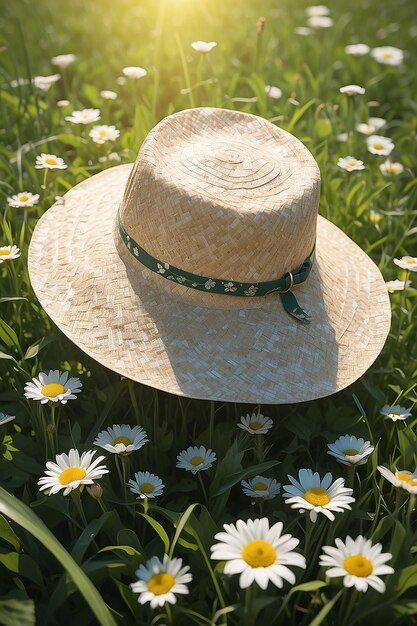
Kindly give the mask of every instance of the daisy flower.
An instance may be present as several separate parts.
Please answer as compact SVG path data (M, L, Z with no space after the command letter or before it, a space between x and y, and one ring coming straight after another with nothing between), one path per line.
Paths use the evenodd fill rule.
M122 72L123 72L124 76L130 79L139 79L145 77L147 74L147 70L143 68L136 66L130 66L123 68Z
M296 27L294 30L294 34L301 36L309 36L312 32L310 28L306 27Z
M395 474L390 471L384 466L377 466L378 471L390 482L396 487L403 489L409 493L413 494L417 494L417 467L413 473L407 470L396 470Z
M385 593L385 585L379 576L393 573L395 569L385 564L393 555L389 553L382 553L382 543L373 544L361 535L354 540L348 535L344 543L339 537L334 540L337 547L327 546L322 547L323 553L320 558L319 565L327 568L326 577L343 577L343 583L345 587L355 587L358 591L366 592L369 586L381 593Z
M68 454L64 454L56 455L56 462L48 461L46 465L47 470L44 476L38 479L39 491L49 490L48 495L56 494L62 489L64 489L63 495L65 496L82 485L89 485L93 484L94 480L100 479L108 471L105 465L98 465L106 457L100 456L93 461L93 457L96 451L92 450L82 453L81 458L79 452L75 449L71 449Z
M352 85L347 85L339 88L340 93L350 96L361 95L365 94L365 88L355 84L350 84Z
M269 528L269 522L267 518L246 521L237 520L236 524L223 524L224 532L217 533L214 538L221 542L211 546L211 559L225 561L224 573L228 575L240 574L239 584L242 589L248 587L255 581L262 589L266 589L270 580L277 588L283 588L283 579L294 585L296 579L294 574L287 565L306 568L305 556L293 551L300 541L289 534L282 535L283 526L282 522L278 522Z
M101 118L99 109L89 108L86 109L73 111L71 115L65 117L65 120L71 122L75 124L88 124L96 122L100 120Z
M33 194L29 192L24 191L7 198L7 201L10 206L18 208L19 207L31 207L38 203L39 199L39 194Z
M1 412L0 413L0 426L2 426L7 423L14 420L16 416L13 416L5 414Z
M60 78L60 74L53 74L55 75L43 76L37 76L33 78L33 83L36 87L45 92L49 91L50 87L57 82Z
M399 405L391 405L385 404L380 411L380 414L385 416L385 417L390 419L394 422L398 420L404 421L413 414L407 409Z
M163 494L164 484L159 477L147 471L148 472L139 472L135 473L135 479L130 479L128 483L131 492L139 495L139 499L150 498L154 498Z
M378 47L371 50L371 56L379 63L394 66L400 65L403 61L404 55L402 50L398 48L391 46L385 46L381 47Z
M265 90L267 96L273 99L280 99L283 95L282 91L279 87L275 86L266 85Z
M327 16L322 16L314 15L310 17L309 17L307 21L308 25L312 28L318 28L316 29L324 28L328 28L333 26L333 19Z
M201 53L207 53L209 52L217 46L217 43L212 41L213 42L196 41L191 43L191 45L194 50Z
M279 494L281 484L274 479L266 478L258 475L246 481L242 479L241 483L244 494L252 498L260 498L264 500L268 500L272 499Z
M95 126L90 130L89 135L95 143L99 144L103 144L108 141L113 141L117 139L120 135L120 131L113 125L110 126L106 125L99 125Z
M336 139L340 142L345 143L343 142L347 142L348 138L348 133L341 133L337 135L336 134Z
M137 425L132 428L131 426L126 424L118 425L116 424L100 432L95 440L93 445L101 447L107 451L114 454L127 455L136 450L138 450L149 441L146 433L143 428Z
M374 224L379 224L379 222L383 219L383 215L372 209L369 212L368 217L369 221Z
M178 454L176 467L190 471L194 474L200 471L209 469L216 460L216 454L210 449L206 450L205 446L195 447L190 446L187 450L183 450Z
M65 163L63 159L52 154L42 153L36 157L35 169L64 169L68 167Z
M181 558L174 558L170 559L165 553L162 562L156 555L150 559L135 572L139 580L130 585L132 592L140 594L138 600L141 605L150 602L151 609L163 606L167 602L171 604L176 604L176 598L175 594L188 594L189 590L186 584L192 580L192 576L189 572L189 566L182 566L183 562Z
M251 434L265 434L272 428L273 424L272 418L265 417L261 414L252 413L252 415L246 414L246 417L242 416L237 426L245 430Z
M0 264L6 261L12 260L17 258L19 257L21 253L19 248L15 245L8 245L6 246L1 246L0 249Z
M366 44L360 43L356 43L358 44L353 44L345 46L345 53L354 56L363 56L369 53L370 51L370 47Z
M17 88L22 86L26 86L30 83L29 79L23 78L18 78L16 79L15 79L10 82L10 86L13 88Z
M370 444L370 441L366 441L362 438L356 438L355 436L347 435L339 437L335 442L327 445L329 449L327 453L335 458L340 463L348 466L357 465L362 465L366 463L369 456L373 451L375 447Z
M339 158L337 164L340 168L344 169L348 172L361 170L365 169L365 165L364 165L363 161L359 160L352 156L346 156L348 157Z
M411 284L410 280L405 281L399 280L394 280L392 281L386 281L386 286L389 293L393 293L398 291L402 291L405 289L409 288Z
M400 163L391 161L388 159L379 166L381 173L385 176L396 176L401 174L404 170L404 166Z
M286 500L286 503L297 509L302 513L309 511L310 518L312 522L317 521L318 513L322 513L332 521L336 518L332 512L341 512L345 509L351 509L350 503L356 501L351 495L354 490L344 487L344 478L338 478L332 485L332 475L328 472L322 480L317 472L313 473L312 469L300 469L297 480L290 476L288 478L292 484L283 486L284 491L283 496Z
M76 394L81 392L82 384L78 378L73 377L68 379L68 372L61 372L58 370L50 370L48 374L42 372L36 377L32 378L32 382L25 383L24 392L25 397L29 399L38 400L43 404L47 403L48 401L66 404L68 400L76 399Z
M327 6L323 5L312 5L314 6L307 7L305 10L306 15L309 17L317 17L326 16L330 14L330 10Z
M394 144L389 138L382 136L376 135L372 135L366 139L368 151L374 154L387 156L391 153L394 148Z
M376 117L369 118L367 123L363 123L357 124L356 129L357 131L367 135L371 135L382 128L386 125L386 120L382 118Z
M400 259L394 259L394 263L402 269L404 269L410 271L417 271L417 257L405 256Z
M103 99L110 100L115 100L118 96L119 95L115 92L111 90L102 90L101 92L100 90L100 95Z
M51 65L52 64L60 68L65 68L76 61L77 57L75 54L63 54L52 57L51 61Z

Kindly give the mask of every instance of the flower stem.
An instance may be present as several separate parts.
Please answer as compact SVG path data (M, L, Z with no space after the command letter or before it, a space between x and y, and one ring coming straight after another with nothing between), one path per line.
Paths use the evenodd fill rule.
M167 620L167 624L170 626L173 624L173 619L171 606L170 606L169 602L165 602L165 609Z
M355 465L350 465L347 470L346 486L350 488L353 488L354 484L356 468Z
M213 569L202 544L200 538L196 533L195 538L201 554L202 555L210 574L215 589L221 606L223 609L226 606L220 587ZM227 624L227 619L226 614L224 617L226 626Z
M256 435L256 450L255 448L256 459L258 463L262 463L264 459L264 436L262 435Z
M208 508L208 499L206 490L204 484L203 479L201 475L201 472L197 472L198 477L201 487L203 493L204 501L205 504Z
M78 488L71 491L71 496L74 503L77 511L85 527L89 524L88 523L84 513L83 506L82 506L80 490L79 488Z

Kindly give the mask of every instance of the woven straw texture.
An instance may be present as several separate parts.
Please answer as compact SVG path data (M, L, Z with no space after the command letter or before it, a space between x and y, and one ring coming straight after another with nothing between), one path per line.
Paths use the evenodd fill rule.
M163 119L148 135L134 164L111 168L74 187L39 219L29 249L29 272L36 295L49 316L69 338L97 361L131 379L178 395L223 401L261 403L291 403L323 397L346 387L368 369L382 348L390 327L390 305L384 281L373 261L337 227L317 215L320 181L317 165L306 147L290 134L253 115L219 109L205 108L183 111ZM300 305L312 315L312 323L305 326L284 312L279 296L244 298L198 292L168 280L140 265L124 246L115 224L119 205L125 230L148 252L160 260L196 274L244 282L273 280L298 267L310 253L317 235L316 258L308 282L294 291Z

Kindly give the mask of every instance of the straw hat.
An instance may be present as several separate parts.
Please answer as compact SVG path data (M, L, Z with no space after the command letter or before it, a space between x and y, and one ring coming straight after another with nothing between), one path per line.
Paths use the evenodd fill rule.
M255 403L292 403L326 396L346 387L367 370L382 349L390 327L390 305L384 281L374 262L336 226L318 215L320 174L313 156L298 139L264 119L245 113L213 108L196 108L167 116L146 137L134 165L115 166L77 185L54 204L37 223L29 249L29 271L34 291L48 315L69 338L94 359L126 377L177 395L216 400Z

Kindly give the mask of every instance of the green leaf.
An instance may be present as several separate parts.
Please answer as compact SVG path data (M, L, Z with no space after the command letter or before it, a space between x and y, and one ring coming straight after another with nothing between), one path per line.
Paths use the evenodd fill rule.
M0 553L0 562L10 571L15 573L19 573L19 554L16 552L11 552L7 553Z
M53 534L39 518L25 504L14 497L0 486L0 512L24 528L33 535L52 553L65 569L84 598L101 626L117 626L115 621L101 596L90 580Z
M314 104L315 104L317 99L313 98L306 103L295 111L289 123L286 127L287 132L292 132L293 129L303 116L306 111Z
M100 553L110 551L120 551L124 552L129 556L141 556L141 553L136 550L137 549L130 547L132 546L120 545L116 545L112 546L106 546L98 551L98 553Z
M143 517L144 517L157 533L164 545L165 551L168 555L170 541L168 536L165 530L161 524L148 515L144 513L138 513Z
M188 507L179 520L173 540L168 554L172 558L174 552L175 546L187 522L195 507L198 506L198 503L193 503Z
M315 581L311 581L304 583L303 583L292 588L290 592L292 594L296 592L312 592L327 586L327 583L324 582L319 580L313 580Z
M35 606L33 600L13 599L8 599L4 600L0 600L0 623L4 626L35 626Z
M0 304L11 301L17 301L21 300L24 301L28 301L28 299L24 297L0 297Z
M56 340L56 335L50 335L40 339L36 342L30 346L28 348L23 358L25 360L33 358L47 345L52 342Z
M399 573L398 578L395 583L395 591L397 595L401 595L405 593L409 588L417 586L417 564L405 568Z
M4 320L0 318L0 338L4 343L8 347L14 347L12 346L20 347L19 341L16 333Z
M81 534L71 552L73 557L77 563L81 563L84 557L86 551L91 543L108 520L112 513L106 512L101 515L100 518L94 520L90 523L88 525Z
M19 539L3 515L0 515L0 537L10 544L14 547L16 551L20 551L20 541Z
M87 141L81 137L68 133L60 133L62 134L58 134L55 138L65 144L73 147L77 147L87 143Z
M242 470L236 473L231 475L228 479L224 481L223 485L210 495L214 497L221 495L232 488L236 484L249 477L259 475L263 472L268 470L273 467L280 463L277 461L266 461L266 462L249 467Z

